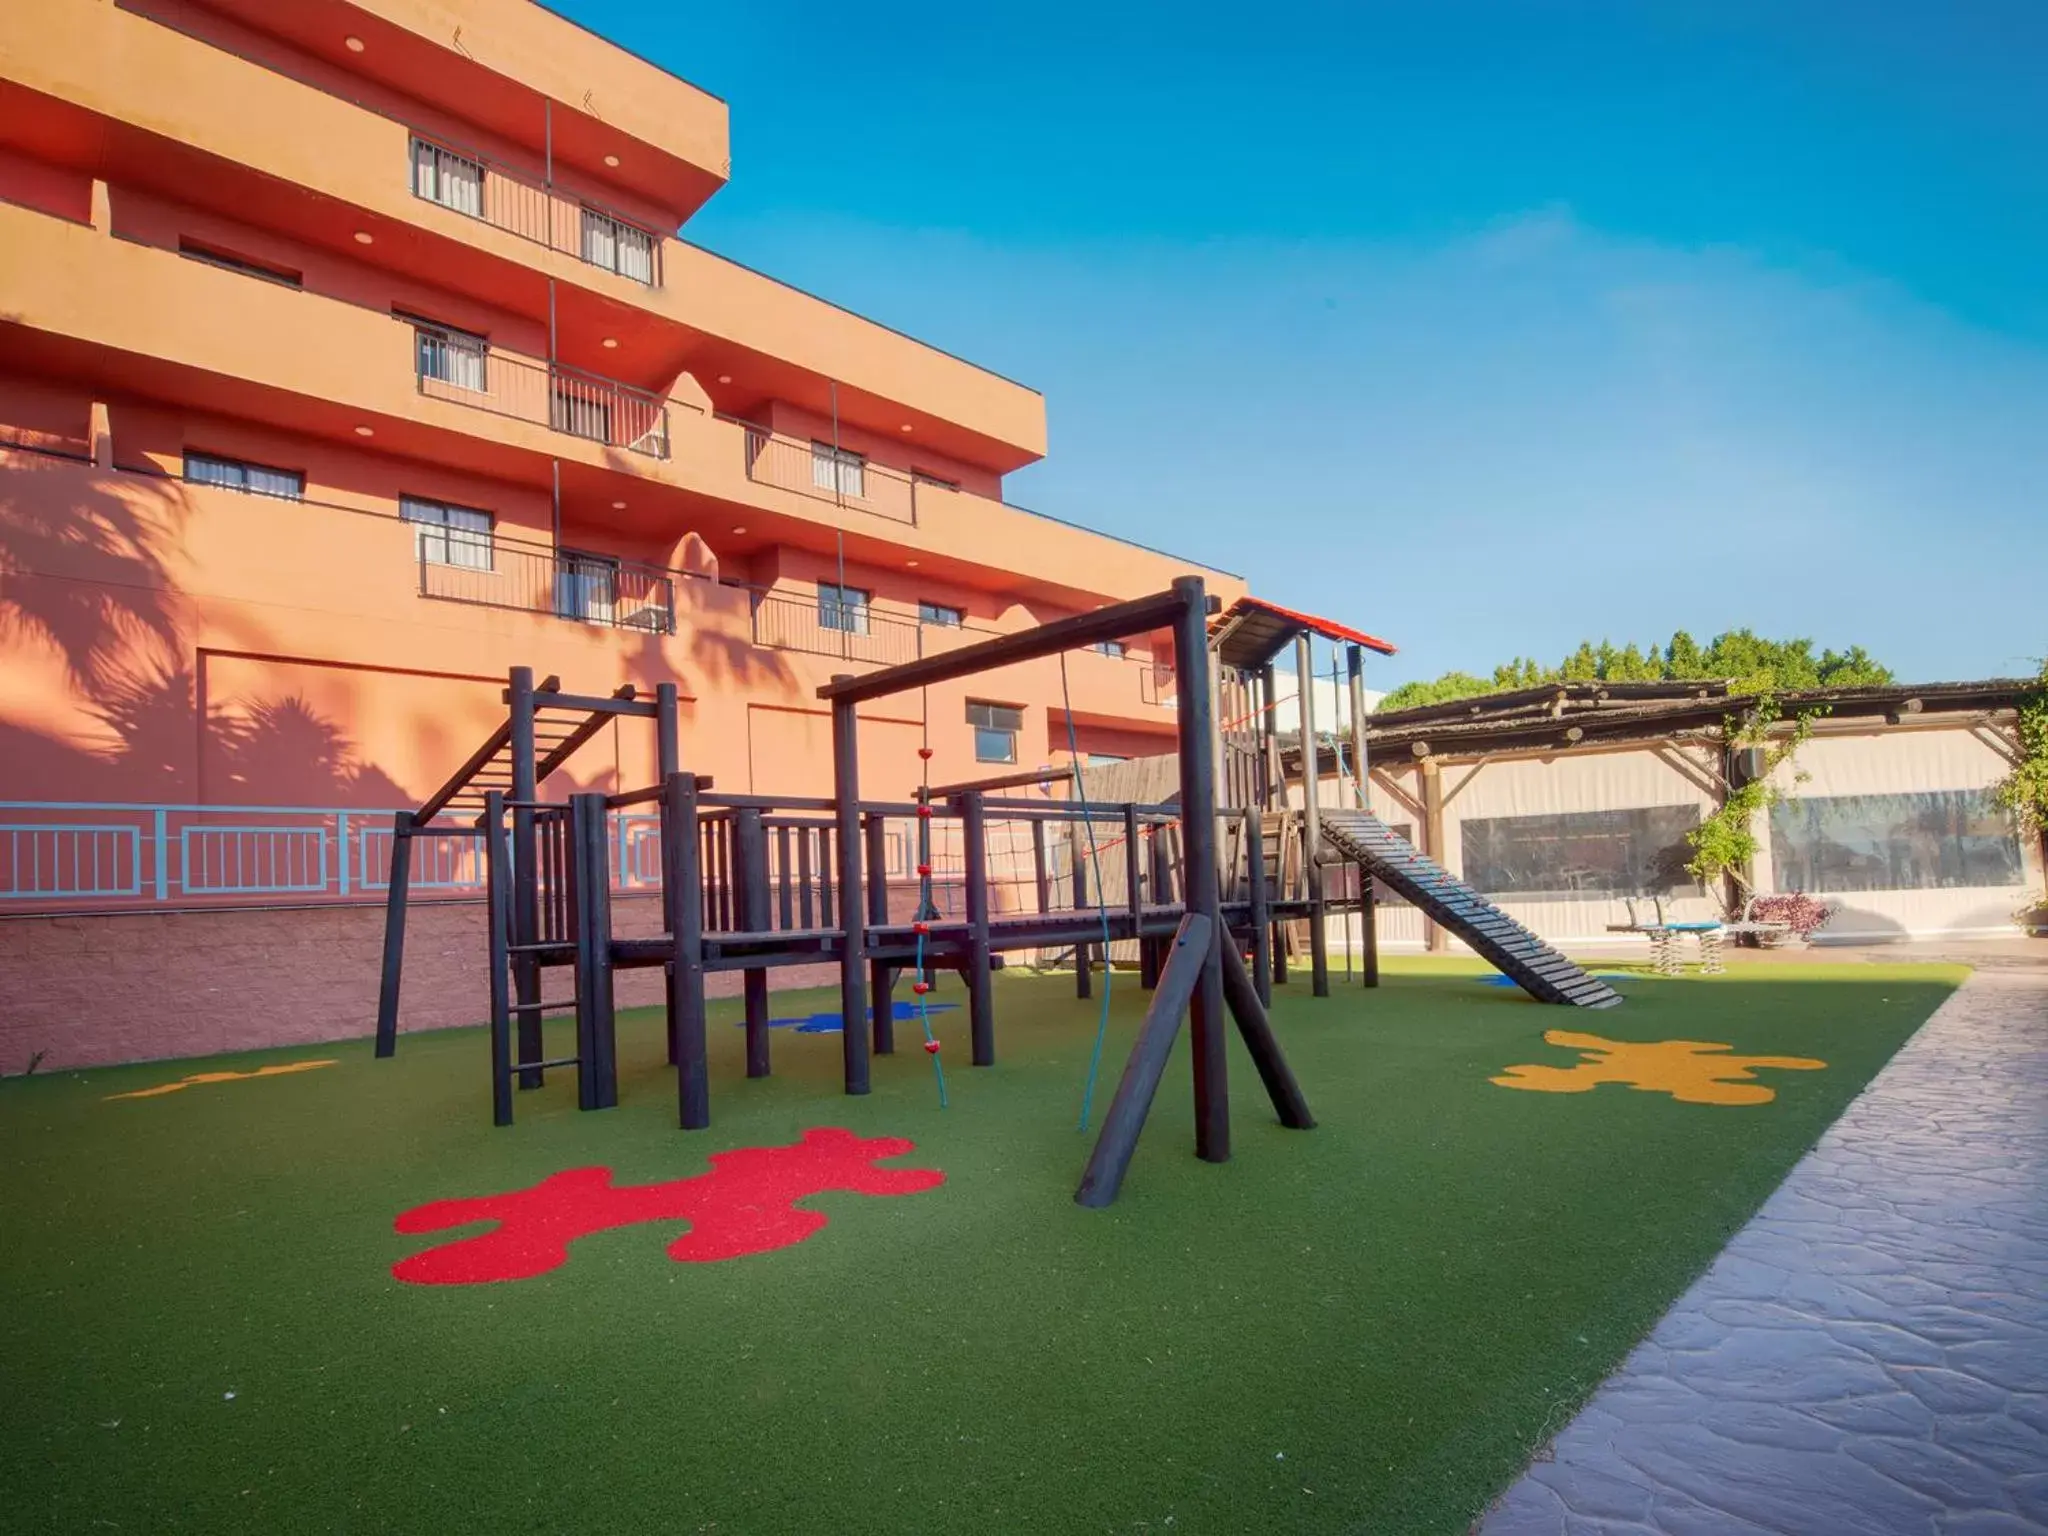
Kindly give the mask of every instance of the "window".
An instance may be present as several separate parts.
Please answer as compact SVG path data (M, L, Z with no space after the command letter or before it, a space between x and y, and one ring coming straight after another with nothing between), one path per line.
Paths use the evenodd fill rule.
M481 393L487 391L487 363L489 344L486 337L415 317L399 314L414 325L416 334L416 369L419 378L436 380L456 387Z
M1018 707L970 700L966 707L966 722L973 728L976 761L1014 764L1017 760L1017 737L1022 727L1022 710Z
M226 251L181 237L178 250L182 256L230 271L293 288L303 288L303 276L299 271L235 255Z
M823 629L861 635L869 634L869 612L872 593L867 591L820 581L818 585L818 606L819 624Z
M2020 846L2010 818L1983 789L1788 799L1773 804L1770 816L1773 857L1778 888L1815 893L2014 886L2024 881Z
M1684 835L1700 822L1697 806L1665 806L1635 809L1472 819L1461 823L1465 882L1484 893L1526 898L1604 894L1633 895L1675 892L1697 888L1684 866L1692 854Z
M920 599L918 614L920 623L942 627L961 627L964 622L964 612L961 608Z
M912 476L914 485L924 485L956 493L962 490L961 482L920 469L913 469Z
M293 500L304 500L304 476L302 472L285 470L207 454L187 451L183 460L183 478L190 482L224 487L255 494Z
M1094 767L1111 765L1129 760L1125 755L1091 752L1084 755L1086 766Z
M653 285L655 237L647 231L626 223L598 210L586 207L582 211L582 259L588 263L647 284Z
M415 195L472 217L483 217L484 168L482 162L414 137L412 141L413 189Z
M619 563L615 558L562 548L557 557L555 580L555 610L558 616L603 624L613 624L617 610Z
M1089 648L1100 654L1120 659L1128 654L1126 642L1119 640L1109 639L1096 642Z
M840 495L864 498L866 456L814 439L811 446L814 486Z
M400 496L401 518L416 525L416 558L427 563L481 571L493 570L494 518L489 512L407 496Z

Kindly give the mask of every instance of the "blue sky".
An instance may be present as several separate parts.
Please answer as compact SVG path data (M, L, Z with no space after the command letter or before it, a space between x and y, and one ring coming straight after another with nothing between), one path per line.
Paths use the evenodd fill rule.
M1010 480L1011 499L1246 574L1258 592L1387 634L1404 650L1372 671L1377 686L1526 653L1553 660L1582 637L1644 640L1742 625L1868 647L1909 678L1971 677L2025 670L2048 648L2048 140L2048 6L2025 0L1836 4L1518 3L1312 7L888 6L677 7L648 0L555 0L578 19L727 99L733 116L733 181L685 231L693 239L1045 391L1052 454Z

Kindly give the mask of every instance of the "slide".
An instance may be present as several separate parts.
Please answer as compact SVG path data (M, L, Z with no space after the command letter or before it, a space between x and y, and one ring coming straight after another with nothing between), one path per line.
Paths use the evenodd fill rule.
M1607 1008L1621 1003L1620 996L1415 849L1374 816L1364 811L1323 808L1320 812L1321 835L1333 847L1414 904L1540 1002L1590 1008Z

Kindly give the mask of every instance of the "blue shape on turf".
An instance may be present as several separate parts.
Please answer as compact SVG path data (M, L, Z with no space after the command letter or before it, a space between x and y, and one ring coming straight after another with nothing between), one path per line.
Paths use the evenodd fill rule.
M790 1027L801 1033L843 1033L843 1019L838 1009L805 1015L770 1019L767 1024L771 1029ZM916 1021L919 1016L915 1005L901 1000L892 1000L892 1019L897 1022ZM929 1013L956 1010L962 1005L949 1002L934 1002L927 1005ZM744 1027L744 1019L735 1021L738 1027Z

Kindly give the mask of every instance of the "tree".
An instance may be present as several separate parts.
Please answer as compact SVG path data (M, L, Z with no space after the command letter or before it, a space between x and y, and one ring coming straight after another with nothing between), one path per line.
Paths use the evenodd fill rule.
M1379 707L1384 712L1558 682L1725 680L1736 693L1772 693L1824 687L1877 686L1893 682L1893 674L1858 644L1840 652L1829 648L1816 657L1812 639L1770 640L1745 627L1717 635L1703 648L1687 631L1677 630L1666 644L1614 646L1611 641L1583 641L1554 668L1522 656L1495 667L1490 680L1459 670L1434 679L1407 683L1389 693Z

